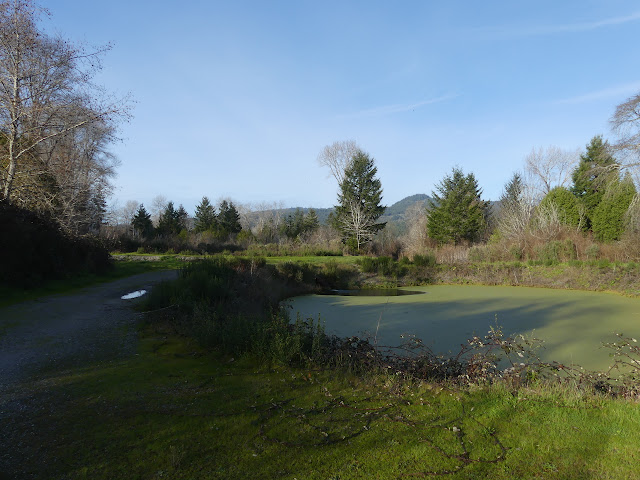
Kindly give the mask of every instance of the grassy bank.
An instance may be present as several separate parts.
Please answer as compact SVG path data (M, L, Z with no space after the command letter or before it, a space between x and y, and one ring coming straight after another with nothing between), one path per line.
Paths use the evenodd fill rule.
M405 383L390 375L357 377L328 370L293 368L277 364L267 369L251 357L237 358L208 352L188 340L158 329L146 332L137 356L115 363L94 365L62 372L2 397L23 396L44 405L35 415L15 418L4 429L14 446L2 455L21 458L15 478L126 479L192 478L207 479L379 479L418 478L447 474L447 478L574 478L629 479L640 478L637 467L640 438L640 412L635 402L611 399L541 385L519 388L506 385L460 389L425 382Z
M461 284L472 283L486 285L502 285L584 290L591 291L609 291L631 296L640 296L640 265L636 263L584 262L572 262L549 265L526 264L519 262L508 263L499 262L497 263L479 263L448 265L439 265L433 272L432 281L439 283L452 284Z
M422 478L437 475L455 479L472 478L640 478L637 467L640 438L640 413L633 395L612 396L603 382L546 381L540 370L524 368L506 376L492 370L490 355L468 361L441 363L441 359L425 358L410 362L380 358L371 346L352 339L341 340L324 337L322 329L302 320L291 326L273 307L281 297L339 282L358 282L362 279L352 266L327 262L324 266L286 261L271 265L258 258L226 260L220 258L206 265L188 264L177 281L160 285L151 292L141 322L139 353L127 359L60 370L0 394L3 423L0 468L7 478L123 479L190 478L215 479L370 479ZM516 355L521 351L513 341L496 334L492 347ZM408 271L442 267L427 265L405 265Z

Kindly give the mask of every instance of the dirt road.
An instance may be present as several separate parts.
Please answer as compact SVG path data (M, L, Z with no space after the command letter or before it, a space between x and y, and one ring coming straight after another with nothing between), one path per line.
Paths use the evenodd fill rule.
M114 359L135 352L136 344L135 312L130 308L138 300L122 300L122 296L136 290L143 289L149 290L153 284L166 279L175 278L177 271L161 271L142 274L87 288L71 295L56 295L14 305L0 309L0 392L10 386L33 377L42 375L49 371L93 361Z
M109 361L124 358L135 353L137 342L137 314L132 307L139 299L123 301L122 296L140 289L149 290L156 282L177 277L177 271L161 271L142 274L87 288L73 294L50 296L0 309L0 480L43 478L42 472L47 471L60 460L49 453L49 443L65 441L57 430L56 423L48 420L55 417L58 411L68 408L69 399L48 387L49 380L72 367L82 367L96 361Z

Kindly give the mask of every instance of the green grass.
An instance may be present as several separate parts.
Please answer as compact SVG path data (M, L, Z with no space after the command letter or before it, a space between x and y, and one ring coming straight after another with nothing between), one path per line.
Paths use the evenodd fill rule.
M277 264L286 262L303 263L317 265L330 263L348 265L355 265L358 257L352 256L276 256L272 257L265 257L268 264Z
M13 432L22 432L13 457L23 456L29 470L39 478L101 479L168 478L230 479L262 478L309 479L388 479L420 477L452 472L447 478L483 478L502 479L525 478L640 478L637 468L640 442L640 411L634 402L605 399L560 388L484 388L452 389L430 384L402 384L393 375L364 379L329 372L278 367L266 370L249 359L235 359L205 353L188 341L157 332L144 338L139 354L127 360L62 372L43 382L31 384L29 396L47 398L47 406L34 414L16 419Z
M71 278L50 282L38 288L26 290L0 286L0 307L33 299L48 295L70 293L86 287L142 273L159 270L176 269L185 264L174 255L167 255L156 261L130 261L124 260L116 261L112 270L103 275L87 274L76 275Z

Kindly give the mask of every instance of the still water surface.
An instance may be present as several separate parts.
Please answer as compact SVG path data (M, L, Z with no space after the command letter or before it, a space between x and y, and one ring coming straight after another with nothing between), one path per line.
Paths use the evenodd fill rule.
M415 334L436 353L458 352L461 344L473 335L484 336L491 326L500 325L506 334L523 333L544 340L545 348L539 354L545 360L580 365L588 369L606 369L610 363L609 350L602 348L602 342L616 342L615 333L623 333L640 341L640 300L606 293L519 287L473 286L439 286L411 287L409 290L426 293L422 295L376 296L312 295L290 299L293 317L298 312L304 317L320 318L324 323L327 334L373 336L379 323L377 338L380 344L393 346L401 344L401 334Z

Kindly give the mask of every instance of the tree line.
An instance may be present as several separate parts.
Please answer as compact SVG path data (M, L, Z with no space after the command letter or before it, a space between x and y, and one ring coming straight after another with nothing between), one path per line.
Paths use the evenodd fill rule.
M640 232L640 200L632 174L640 166L640 93L617 107L611 121L612 128L618 135L618 141L611 145L598 134L589 141L584 152L569 152L556 147L535 149L526 157L523 171L515 172L505 186L499 202L492 203L482 198L482 191L473 173L465 173L456 166L436 187L431 200L423 211L413 215L413 234L421 239L421 245L468 245L489 240L522 241L527 235L549 240L569 231L587 233L600 242L612 242ZM373 159L352 141L341 141L325 147L318 157L319 164L328 168L338 184L338 201L329 222L341 234L343 245L357 251L370 242L386 225L377 222L386 209L382 204L382 188Z
M419 247L445 245L470 245L490 240L521 241L527 236L539 237L545 241L558 237L562 232L572 231L591 235L600 242L620 240L626 232L640 232L640 203L631 172L634 163L617 161L615 148L598 135L593 137L583 152L568 152L556 147L534 150L526 157L523 171L514 173L506 185L498 202L490 202L482 198L483 193L474 174L456 167L437 185L424 209L414 214L410 228L422 240ZM337 202L325 226L337 236L344 250L354 253L371 250L371 244L384 235L386 223L379 221L386 208L382 203L382 184L373 158L353 141L341 141L325 147L318 157L319 164L328 168L338 184ZM217 209L204 196L191 219L182 206L175 210L172 201L166 204L155 225L142 204L131 220L132 233L143 237L207 233L219 240L235 239L240 232L244 241L258 243L276 243L284 241L308 242L311 234L321 229L317 215L312 208L306 214L300 209L284 217L274 215L262 218L253 229L243 228L239 212L233 202L222 200Z

